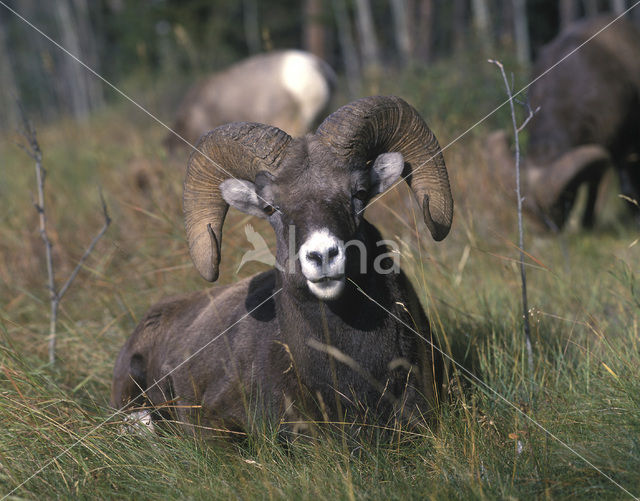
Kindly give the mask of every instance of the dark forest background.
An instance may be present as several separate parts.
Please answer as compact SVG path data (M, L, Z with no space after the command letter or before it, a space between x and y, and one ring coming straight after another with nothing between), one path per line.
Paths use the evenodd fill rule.
M158 102L168 104L158 112L168 111L191 82L201 76L254 53L283 48L304 48L327 60L339 74L349 98L364 93L363 80L392 77L398 69L409 66L425 66L443 59L471 53L478 57L513 57L525 70L541 45L553 38L563 26L575 19L601 12L621 13L634 3L630 0L284 0L264 2L256 0L60 0L53 1L20 0L5 3L109 81L145 102L145 95L155 95ZM0 5L0 128L15 127L19 99L31 115L47 122L67 114L79 119L114 99L115 94L97 78L6 8ZM631 15L640 23L640 8Z

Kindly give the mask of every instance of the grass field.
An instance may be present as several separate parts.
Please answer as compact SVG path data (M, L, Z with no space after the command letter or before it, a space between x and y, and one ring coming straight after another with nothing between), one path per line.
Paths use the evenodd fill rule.
M582 233L574 224L557 236L526 220L526 243L535 373L527 372L522 330L515 208L506 190L492 180L482 149L489 126L484 123L445 151L456 207L451 236L437 245L429 238L404 185L368 209L367 217L402 245L401 265L416 285L444 351L493 389L483 388L449 363L446 397L436 430L416 435L397 430L385 439L347 439L336 429L318 441L283 444L270 432L226 445L210 445L176 433L123 436L108 404L112 368L118 351L149 305L164 296L206 287L191 264L184 239L181 212L181 183L187 155L168 159L159 145L165 130L125 104L97 113L85 125L67 121L37 126L47 174L47 208L58 284L65 279L102 223L98 186L102 187L114 222L61 303L56 366L47 365L48 302L44 253L32 200L36 188L33 162L15 144L16 137L5 137L0 144L0 471L0 493L18 498L228 499L298 498L305 499L598 498L623 499L629 496L602 472L636 496L640 495L640 248L638 227L627 216L610 177L596 230ZM496 69L487 64L471 84L463 72L451 75L443 68L416 70L376 89L400 94L422 111L444 146L504 99ZM233 211L227 222L219 283L228 283L265 268L255 262L234 273L248 244L244 238L244 225L250 221L273 244L271 232L260 222ZM501 111L490 124L510 123ZM530 422L517 409L523 411L557 438Z

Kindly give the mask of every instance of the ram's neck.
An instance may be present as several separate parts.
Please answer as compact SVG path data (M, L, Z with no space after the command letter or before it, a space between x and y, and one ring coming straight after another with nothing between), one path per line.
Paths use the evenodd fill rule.
M401 325L387 311L397 314L401 307L396 303L405 301L407 296L406 279L398 270L386 274L378 273L373 267L389 269L389 249L382 245L376 245L380 239L380 233L367 222L362 237L366 250L366 267L361 270L359 265L349 269L344 292L337 301L321 301L283 274L278 275L283 290L276 298L277 315L283 342L287 344L295 361L300 364L300 372L311 371L315 376L323 371L322 366L327 364L327 350L338 350L350 360L369 366L368 356L378 356L382 353L391 353L395 348ZM389 350L377 349L384 344L389 344ZM386 256L387 262L381 263ZM385 365L381 359L380 366Z

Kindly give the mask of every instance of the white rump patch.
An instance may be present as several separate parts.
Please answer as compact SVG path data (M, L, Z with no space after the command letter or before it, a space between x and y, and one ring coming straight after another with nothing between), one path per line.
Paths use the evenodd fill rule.
M283 85L292 95L298 104L300 109L303 122L307 130L317 114L328 102L330 95L329 85L320 67L321 63L314 57L300 51L288 51L284 57L281 69L281 76Z

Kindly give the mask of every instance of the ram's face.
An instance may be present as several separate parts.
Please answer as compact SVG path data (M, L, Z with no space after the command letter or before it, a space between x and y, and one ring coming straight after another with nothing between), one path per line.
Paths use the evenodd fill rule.
M359 238L358 231L367 202L399 178L404 163L400 154L383 154L371 166L364 161L337 158L323 143L302 141L288 155L276 174L260 172L253 183L230 179L221 184L222 195L228 203L244 212L268 219L277 236L277 260L281 271L290 275L289 280L308 290L320 300L335 300L341 295L350 269L348 243Z

